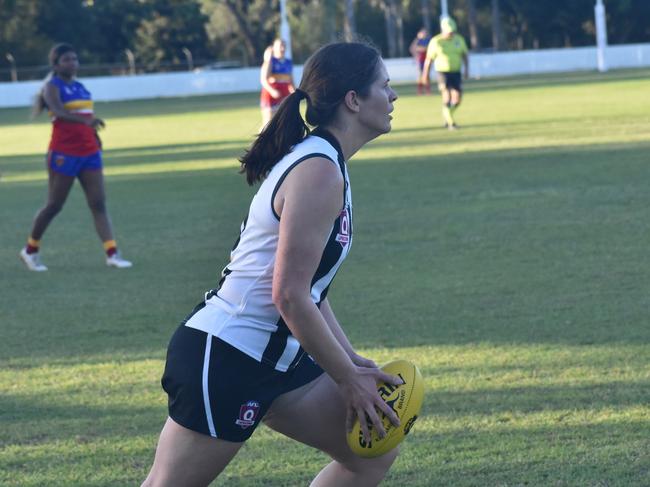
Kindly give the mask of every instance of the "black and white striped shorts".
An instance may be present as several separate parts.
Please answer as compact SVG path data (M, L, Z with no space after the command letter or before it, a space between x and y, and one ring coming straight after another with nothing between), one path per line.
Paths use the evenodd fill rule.
M165 369L161 382L168 395L169 416L177 423L194 431L232 442L243 442L249 438L275 399L280 395L300 387L316 379L324 371L305 353L295 367L285 372L280 372L265 363L261 363L217 337L181 324L172 337L168 348Z

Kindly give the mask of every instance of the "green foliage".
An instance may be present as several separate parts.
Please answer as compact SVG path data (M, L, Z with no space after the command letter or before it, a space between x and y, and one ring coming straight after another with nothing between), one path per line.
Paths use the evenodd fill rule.
M84 64L125 63L125 48L134 51L141 70L168 69L169 64L184 64L183 48L189 49L198 64L215 60L234 60L246 65L259 65L265 48L279 33L279 0L126 0L96 1L0 0L0 54L11 52L20 67L45 65L47 51L53 43L65 41L77 46ZM506 50L594 45L595 35L593 0L499 0L501 29ZM408 55L404 48L399 53L399 45L408 46L422 24L422 0L355 0L355 16L358 33L380 47L384 54ZM334 0L287 1L295 62L302 62L320 45L341 37L345 3ZM607 1L608 37L611 44L646 42L650 41L650 2L642 0ZM476 7L476 31L479 44L483 49L492 47L492 0L473 0ZM448 4L463 36L469 34L468 0L456 0ZM429 8L434 34L437 30L436 20L440 11L440 1L430 0ZM4 57L0 59L0 80L8 79ZM40 77L43 71L20 73L20 79ZM403 25L401 41L396 25ZM389 36L387 25L394 26ZM387 11L388 4L398 7Z
M650 73L646 70L471 81L456 116L463 129L450 133L440 127L439 96L415 96L413 86L398 87L393 132L364 147L350 164L355 210L355 243L329 295L335 309L354 346L380 363L404 356L419 364L428 387L424 408L385 484L415 487L537 486L646 487L650 470L650 329L648 325L649 207ZM16 257L47 188L42 151L50 131L49 122L29 123L27 110L0 110L0 294L0 484L8 486L97 486L138 485L150 467L157 437L166 415L166 400L159 383L168 339L178 323L217 281L252 195L235 162L260 126L255 94L97 104L97 112L108 121L104 137L109 206L121 249L136 265L125 271L107 269L83 196L77 186L43 239L42 256L50 271L29 274ZM241 451L216 485L273 487L305 485L327 461L325 456L262 427Z
M342 19L336 0L330 0L322 1L316 0L305 2L291 2L289 21L292 35L292 57L297 62L303 62L320 46L338 39L338 34L342 29Z
M38 14L35 19L37 31L48 38L52 39L53 43L66 42L71 44L76 47L80 55L86 57L88 53L86 45L86 40L93 35L92 25L94 18L93 14L85 7L81 1L54 2L45 0L40 0L38 3Z
M35 65L47 63L47 51L50 46L50 39L43 33L39 32L36 21L39 11L39 4L31 0L0 0L0 54L11 53L21 63ZM5 60L3 56L0 62L4 64Z
M106 62L113 63L124 62L125 58L124 50L136 48L134 38L140 25L147 17L147 6L145 2L129 0L112 0L110 1L96 1L88 10L92 12L93 18L92 25L93 33L84 39L81 45L92 53L96 57L92 58L94 62Z
M214 44L218 46L223 45L221 52L234 52L242 55L247 64L261 64L264 50L279 34L279 5L277 0L203 0L203 9L211 12L210 19L212 24L210 30Z
M144 63L148 69L155 69L163 60L178 62L183 59L182 48L188 49L198 58L205 58L206 54L207 34L205 28L207 17L200 10L200 6L195 2L188 2L184 0L150 0L147 5L148 17L141 21L136 34L134 45L136 55L139 61Z

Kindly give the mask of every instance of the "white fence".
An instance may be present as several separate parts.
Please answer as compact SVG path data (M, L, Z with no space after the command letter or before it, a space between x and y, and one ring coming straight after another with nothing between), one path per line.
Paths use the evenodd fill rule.
M208 71L86 78L82 80L91 92L95 101L109 101L216 94L255 92L260 89L259 68L245 68ZM594 47L520 51L470 55L470 73L473 78L586 70L597 70L597 53ZM605 53L606 65L612 69L649 67L650 63L650 43L629 45L609 46ZM29 106L42 85L41 81L13 82L0 83L0 108ZM411 57L385 60L393 83L415 82L416 66ZM294 77L298 83L302 73L302 66L295 66Z

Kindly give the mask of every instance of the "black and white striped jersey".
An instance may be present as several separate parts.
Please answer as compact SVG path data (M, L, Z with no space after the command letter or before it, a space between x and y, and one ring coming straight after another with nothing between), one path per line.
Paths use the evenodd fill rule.
M276 370L286 371L296 364L303 352L298 342L291 334L272 301L272 279L278 240L280 217L274 212L273 199L279 187L289 172L297 165L310 158L323 157L328 159L340 169L344 178L344 190L341 213L335 221L325 244L321 259L311 283L311 297L318 306L326 298L331 282L350 249L352 242L352 209L351 194L347 169L338 141L329 133L323 130L316 130L297 145L273 167L252 200L247 218L242 224L239 238L231 253L231 260L224 270L218 287L206 293L204 304L198 307L186 322L186 326L204 331L218 337L259 361L272 365Z

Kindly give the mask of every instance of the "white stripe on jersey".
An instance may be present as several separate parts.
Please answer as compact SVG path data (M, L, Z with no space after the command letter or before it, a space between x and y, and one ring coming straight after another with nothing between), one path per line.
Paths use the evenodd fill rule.
M348 236L347 245L347 252L342 252L336 264L332 266L328 273L315 282L312 286L311 291L312 299L316 302L320 302L323 291L327 288L334 278L336 273L345 259L352 243L352 233L350 232ZM349 212L348 208L351 208L351 196L349 191L346 191L345 197L346 199L344 211L348 211L347 217L351 220L351 215ZM345 181L348 181L347 167L344 167L344 173Z
M328 140L329 134L308 136L274 166L259 188L252 201L237 244L231 253L231 261L224 270L221 286L217 290L207 294L206 306L191 317L185 325L216 336L257 360L267 362L279 371L287 371L301 350L298 341L291 335L272 301L272 280L279 233L279 219L273 211L273 199L277 189L291 169L303 160L315 157L324 157L329 159L341 170L345 181L344 207L326 243L317 273L314 277L311 292L312 300L319 304L350 248L352 239L351 208L351 194L347 170L338 149Z

